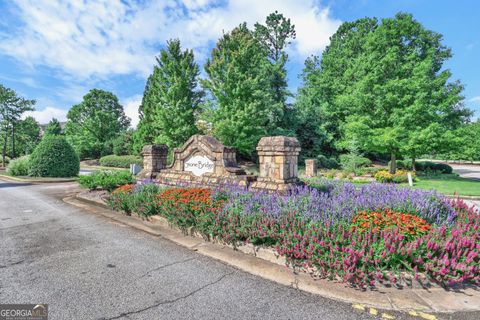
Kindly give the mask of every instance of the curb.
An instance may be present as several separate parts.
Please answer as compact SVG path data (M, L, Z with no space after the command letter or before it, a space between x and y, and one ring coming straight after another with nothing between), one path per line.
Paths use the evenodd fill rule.
M419 289L400 289L379 287L375 290L361 290L353 288L343 283L320 279L315 279L305 273L298 273L277 261L272 261L269 253L265 254L265 257L252 255L252 247L245 247L242 251L234 250L229 246L206 241L200 238L186 235L177 229L171 227L167 220L160 217L156 217L147 221L138 217L122 215L117 212L107 209L105 205L93 200L81 198L77 195L64 198L65 203L84 209L89 212L103 216L153 235L166 239L184 247L232 266L249 273L280 284L324 297L349 303L379 309L409 312L434 312L449 313L461 311L480 311L480 294L473 288L460 289L455 291L448 291L441 288Z
M74 182L77 180L75 179L56 180L52 179L36 180L26 179L15 177L8 176L0 174L0 180L12 182L20 182L34 184L39 184L46 183L44 184L53 183L61 183Z

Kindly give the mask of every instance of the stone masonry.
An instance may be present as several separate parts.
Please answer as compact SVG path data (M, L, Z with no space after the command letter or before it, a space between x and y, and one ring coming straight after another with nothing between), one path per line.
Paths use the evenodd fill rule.
M143 169L137 176L138 178L143 179L154 179L161 171L167 167L167 159L168 147L164 145L153 144L155 145L145 145L142 150L141 154L143 157Z
M226 147L213 137L204 135L193 135L182 147L174 149L174 161L172 165L162 170L156 177L157 181L162 184L169 185L197 185L210 186L218 184L228 184L246 186L257 177L248 174L237 165L235 148L230 147Z
M275 136L271 137L262 137L256 148L259 156L260 173L257 181L252 184L252 189L266 189L266 190L283 192L287 191L299 183L298 174L298 156L301 149L297 138L282 136Z
M317 160L315 159L309 159L305 160L305 176L308 177L313 177L317 176Z

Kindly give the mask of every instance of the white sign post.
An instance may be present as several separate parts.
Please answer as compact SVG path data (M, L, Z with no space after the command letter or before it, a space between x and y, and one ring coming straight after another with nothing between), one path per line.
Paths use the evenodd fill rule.
M409 186L413 187L411 186L413 186L413 181L412 176L410 172L407 173L407 174Z
M213 173L214 171L214 164L211 160L204 156L197 156L199 155L189 158L184 164L184 171L188 171L193 173L196 176L201 176L206 173Z

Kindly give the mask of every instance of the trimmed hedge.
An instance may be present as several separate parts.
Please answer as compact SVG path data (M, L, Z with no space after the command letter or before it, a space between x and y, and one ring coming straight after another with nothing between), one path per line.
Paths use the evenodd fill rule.
M134 183L135 181L132 175L128 171L122 170L117 171L101 171L88 175L80 176L78 179L79 184L83 187L92 190L98 189L97 188L106 190L111 191L117 187L122 185Z
M32 153L30 157L28 174L31 176L44 177L72 177L78 175L80 168L80 164L78 156L74 150L64 137L60 136L45 136Z
M100 164L103 166L110 167L129 168L131 163L132 164L137 164L141 166L143 163L143 161L141 157L133 155L118 156L116 155L108 155L101 158L100 159Z
M447 164L441 163L436 163L429 161L419 161L417 162L416 163L416 170L419 171L438 171L445 174L450 174L453 172L453 168ZM413 170L412 161L413 160L407 159L403 160L397 160L397 169L412 170ZM390 163L389 161L388 165L390 168Z
M18 158L17 158L10 161L6 169L6 171L9 175L14 176L26 176L28 175L29 165L29 156L23 156Z

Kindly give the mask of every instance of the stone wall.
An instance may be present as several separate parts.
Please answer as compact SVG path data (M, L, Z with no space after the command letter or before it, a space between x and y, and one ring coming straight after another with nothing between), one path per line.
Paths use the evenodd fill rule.
M145 146L142 152L144 159L144 170L139 174L139 178L155 178L158 183L166 185L191 185L214 186L220 184L226 184L243 186L258 190L285 192L289 190L300 183L298 176L298 156L301 149L297 138L283 136L263 137L257 146L260 168L259 176L248 174L237 165L235 148L226 147L213 137L204 135L193 135L181 148L174 149L174 163L168 167L166 162L168 149L165 145L151 145Z

